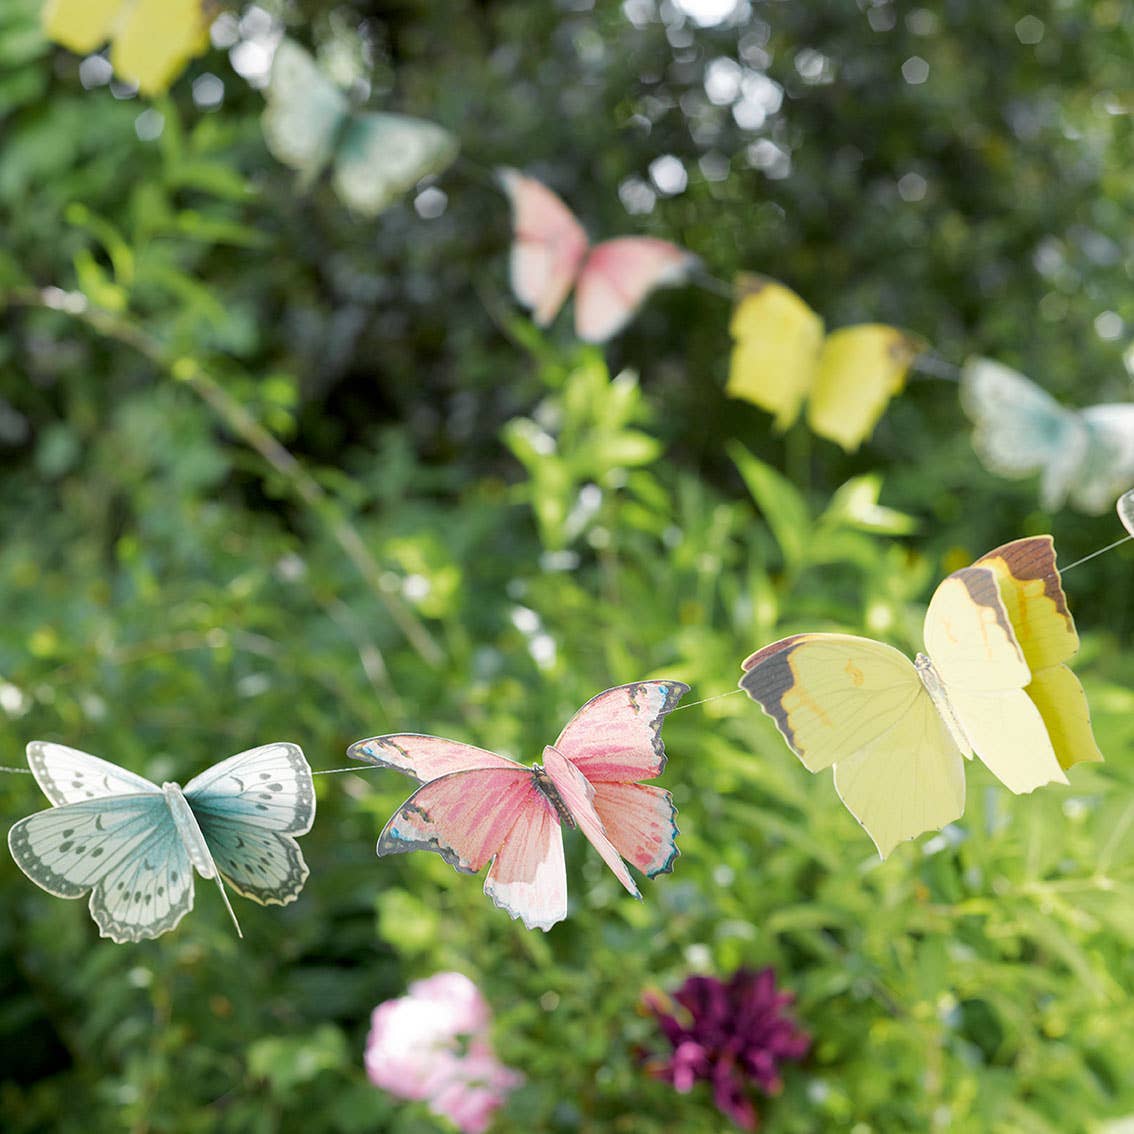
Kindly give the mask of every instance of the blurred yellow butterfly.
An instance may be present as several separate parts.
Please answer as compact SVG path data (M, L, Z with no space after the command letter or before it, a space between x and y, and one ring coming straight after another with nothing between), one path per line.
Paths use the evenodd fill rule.
M142 93L149 95L163 92L191 58L203 51L208 43L208 24L201 0L47 0L41 13L44 35L77 53L88 54L111 39L110 61L117 75L123 80L136 83Z
M774 414L777 429L787 429L798 417L805 397L809 399L807 418L812 430L852 452L870 435L891 397L902 388L909 368L922 346L916 339L895 328L879 324L861 324L825 334L822 319L799 296L780 283L755 275L741 275L736 282L740 296L729 327L734 341L726 393L748 401Z
M1050 782L1067 783L1064 769L1078 762L1102 760L1091 731L1087 702L1077 678L1063 663L1078 650L1078 638L1062 587L1050 535L1008 543L946 578L933 594L924 621L925 652L912 664L898 649L850 634L798 634L765 647L744 661L740 686L761 705L810 772L832 767L839 797L871 837L883 859L901 842L958 819L964 810L965 789L962 757L975 753L1012 792L1024 793Z

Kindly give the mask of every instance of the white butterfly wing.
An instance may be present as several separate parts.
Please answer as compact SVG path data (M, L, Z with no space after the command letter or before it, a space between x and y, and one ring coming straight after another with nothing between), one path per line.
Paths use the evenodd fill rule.
M295 744L280 742L259 747L226 759L195 778L184 788L185 797L201 829L218 870L239 893L262 904L286 904L298 897L309 872L294 836L307 833L315 815L315 798L311 771L301 749Z
M384 113L361 113L353 116L337 149L333 178L336 191L352 209L366 216L375 216L411 189L424 177L441 172L454 160L459 146L454 135L435 123L403 115Z
M276 49L265 94L267 102L260 121L268 148L276 159L299 172L302 185L309 184L330 161L341 126L349 111L349 102L343 93L321 70L312 56L295 42L285 37Z
M1026 376L990 359L974 358L966 362L961 375L961 397L963 408L974 423L973 447L987 470L1003 477L1018 478L1041 472L1041 502L1048 511L1061 506L1087 454L1090 438L1082 416L1062 406Z
M1134 404L1105 404L1086 408L1081 415L1088 431L1089 439L1087 453L1070 488L1070 499L1074 506L1090 514L1101 514L1110 508L1119 494L1134 484Z
M29 742L26 748L28 764L42 790L53 805L67 804L100 797L146 793L162 794L156 785L144 778L114 764L84 752L58 743L37 740Z
M121 942L153 938L175 927L193 905L192 865L161 791L91 799L61 805L18 821L9 831L9 845L14 861L32 881L57 897L77 898L91 890L90 911L103 936Z

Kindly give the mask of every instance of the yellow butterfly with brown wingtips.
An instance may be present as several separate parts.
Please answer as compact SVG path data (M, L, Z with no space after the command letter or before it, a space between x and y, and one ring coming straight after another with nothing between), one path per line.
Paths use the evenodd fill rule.
M965 790L962 758L976 754L1008 789L1023 794L1050 782L1068 783L1064 770L1078 762L1102 760L1091 730L1088 706L1082 687L1065 662L1078 651L1078 637L1057 570L1052 537L1044 535L1007 543L944 579L931 598L924 621L925 649L913 663L895 648L858 636L824 633L797 634L762 648L744 661L740 686L761 705L810 772L833 766L836 791L885 858L898 843L956 820L964 812Z
M911 363L924 346L917 338L883 324L859 324L825 334L823 320L798 295L780 283L757 275L743 274L737 278L738 301L729 327L734 341L726 394L749 401L774 414L776 429L785 429L796 421L806 398L808 426L816 433L853 452L871 434L891 398L902 388Z

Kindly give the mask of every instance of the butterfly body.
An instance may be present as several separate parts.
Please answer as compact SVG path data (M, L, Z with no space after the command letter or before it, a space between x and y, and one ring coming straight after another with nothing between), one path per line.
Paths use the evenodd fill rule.
M513 243L510 260L511 287L520 303L532 310L535 324L546 327L553 321L574 285L575 291L575 330L582 340L602 343L621 331L653 289L683 281L698 261L696 257L671 242L651 237L619 237L592 246L583 227L563 201L541 182L511 169L499 170L499 180L511 203L513 215Z
M659 775L666 762L660 736L661 721L689 687L679 682L650 681L617 687L600 694L584 705L564 728L555 744L544 747L542 762L527 767L505 757L458 742L420 734L399 734L361 740L347 749L351 758L404 772L422 784L383 828L376 845L379 856L422 849L436 852L459 871L474 874L490 864L484 889L494 902L529 927L547 929L567 915L566 875L561 830L564 825L581 830L632 897L641 896L625 862L652 876L670 870L677 853L675 812L669 792L637 781Z
M1050 536L1014 541L943 580L931 599L924 622L925 651L913 663L889 645L850 635L820 633L795 635L765 647L744 661L740 686L762 706L810 772L833 766L837 793L886 857L899 842L958 819L964 810L963 758L976 754L1011 791L1022 794L1050 782L1067 783L1064 770L1080 760L1100 760L1081 686L1064 662L1077 651L1078 640L1061 587Z
M90 909L102 935L120 942L155 937L173 928L193 906L193 871L230 887L261 904L285 904L297 898L308 873L295 837L309 831L316 810L310 770L298 746L280 742L249 750L213 766L182 787L171 781L159 786L109 762L63 745L35 740L28 745L28 764L53 807L16 822L9 832L9 847L16 863L38 886L59 897L78 898L90 892Z

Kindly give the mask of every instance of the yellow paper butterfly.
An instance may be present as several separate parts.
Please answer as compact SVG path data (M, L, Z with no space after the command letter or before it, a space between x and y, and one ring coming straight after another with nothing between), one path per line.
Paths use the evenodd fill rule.
M839 797L871 837L883 859L901 842L958 819L964 810L965 790L962 756L976 754L1011 791L1022 794L1050 782L1067 783L1064 769L1081 760L1102 760L1094 740L1082 687L1063 662L1077 651L1078 640L1059 577L1050 535L1008 543L946 578L933 594L924 621L925 652L912 664L899 650L872 640L844 634L798 634L765 647L744 661L740 686L761 705L810 772L832 767Z
M825 335L823 321L797 294L773 280L746 274L736 280L740 296L729 327L734 341L726 394L746 400L774 414L777 429L785 429L797 420L805 397L808 401L807 419L812 430L852 452L870 435L891 397L902 388L911 363L922 347L918 341L900 330L880 324L863 324L840 329Z
M191 58L203 51L208 43L208 24L201 0L47 0L42 11L42 27L47 37L80 54L92 52L108 40L112 41L110 60L117 75L124 80L137 83L141 92L150 95L163 92Z

